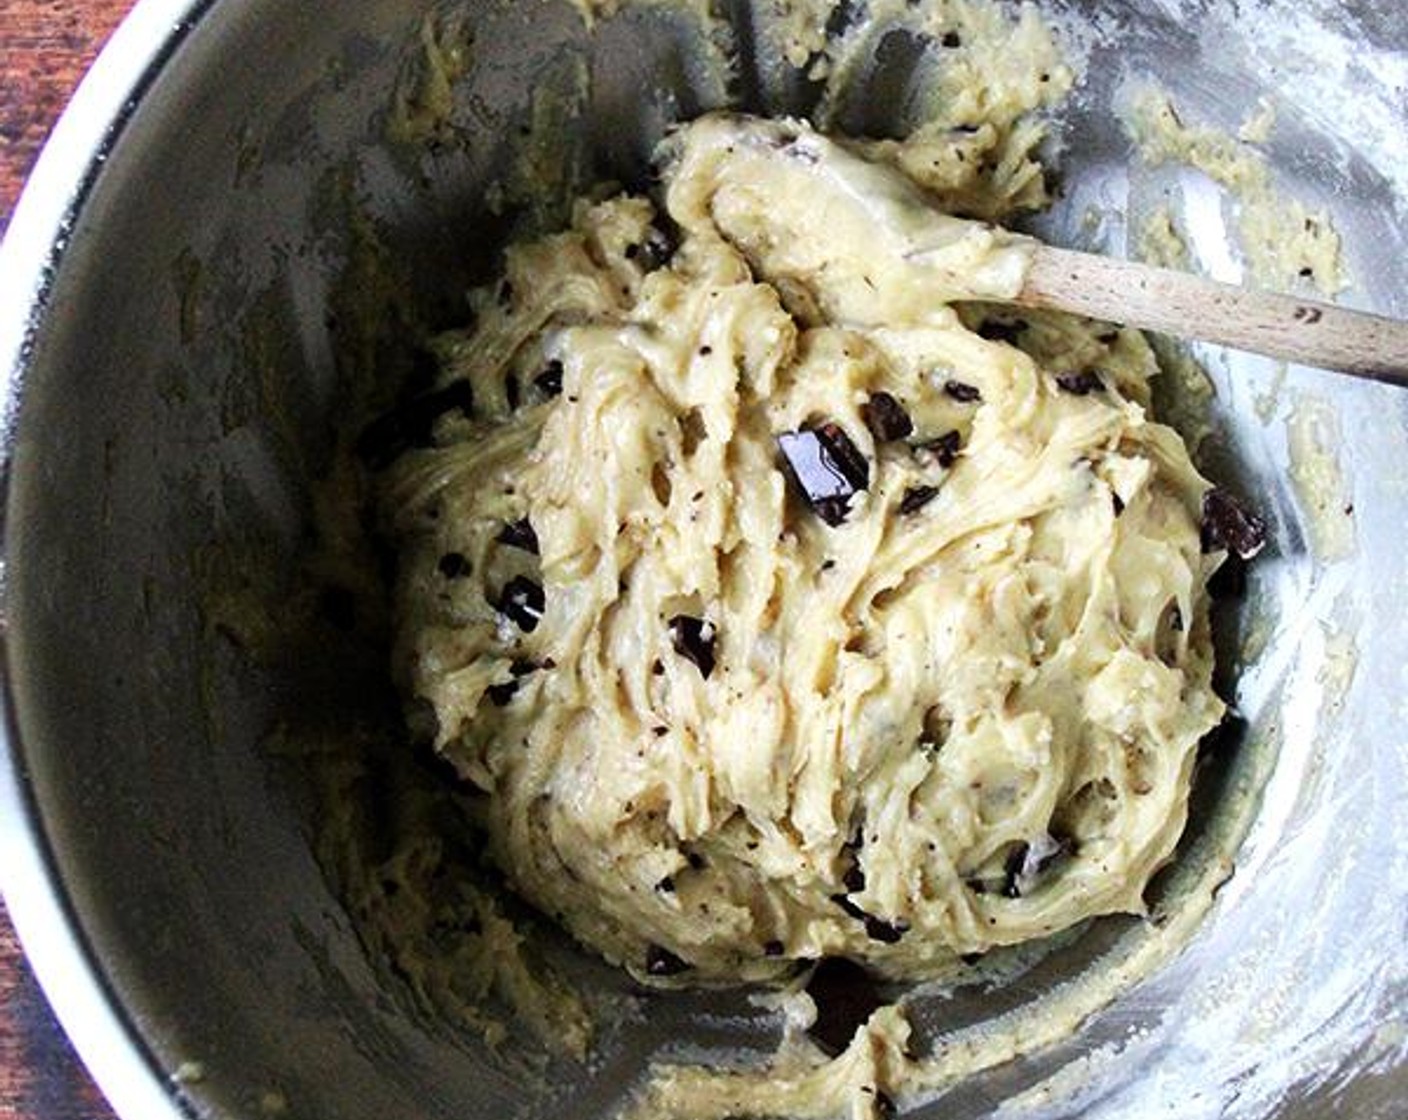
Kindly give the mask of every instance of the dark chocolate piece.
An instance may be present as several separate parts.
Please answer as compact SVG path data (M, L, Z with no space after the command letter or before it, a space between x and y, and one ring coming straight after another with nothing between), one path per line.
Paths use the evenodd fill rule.
M899 511L901 515L910 515L918 511L931 502L938 494L938 488L931 486L919 486L906 489L899 505Z
M534 379L535 386L544 394L549 397L560 395L563 388L563 377L564 369L563 364L560 360L552 359Z
M646 970L649 975L661 977L673 976L689 970L691 966L681 958L662 946L652 944L647 947L646 958Z
M844 522L853 496L869 486L869 463L838 424L827 422L815 428L783 433L777 436L777 443L786 463L790 477L808 504L827 525L834 527Z
M913 432L913 423L908 413L899 401L891 394L882 391L872 394L861 409L862 419L878 443L904 439Z
M387 467L406 451L432 445L434 425L442 416L457 409L467 418L472 415L473 393L468 380L458 380L440 390L418 395L379 417L365 428L356 441L355 449L358 455L371 470L378 471Z
M658 881L655 885L655 889L662 893L671 894L676 891L676 885L673 877L667 875Z
M868 913L845 894L836 894L830 898L849 916L863 923L868 937L873 940L888 944L893 944L899 941L909 928L908 924L901 921L892 923Z
M499 543L537 555L541 551L536 533L529 519L525 517L513 522L506 523L496 538Z
M439 573L446 579L459 579L468 576L471 572L471 564L461 552L453 551L446 553L440 557L437 566Z
M715 666L715 643L717 635L715 626L707 620L685 615L676 615L668 621L675 651L695 664L704 678L708 679Z
M489 686L486 690L486 694L496 707L505 707L517 692L519 687L518 679Z
M781 940L773 939L765 943L763 947L764 955L768 957L777 957L782 955L785 950L784 944Z
M1103 382L1096 372L1089 370L1075 372L1064 372L1055 374L1055 381L1061 390L1076 396L1085 396L1096 391L1103 390L1104 386Z
M931 440L914 445L914 451L921 463L927 465L931 462L937 463L941 468L948 469L955 463L961 447L961 434L955 430Z
M878 993L876 980L861 966L846 958L824 958L816 967L806 987L817 1007L816 1021L808 1032L829 1056L840 1054L849 1045L857 1029L864 1025L874 1012L888 1004Z
M955 380L950 379L945 382L944 391L950 398L961 403L976 403L982 400L981 391L975 386Z
M1024 842L1017 845L1008 856L1004 865L1004 881L1001 894L1009 898L1020 898L1032 888L1035 879L1061 859L1073 853L1075 845L1069 838L1048 834L1043 842L1034 846Z
M656 226L652 226L643 242L639 246L638 256L642 269L646 272L652 272L662 267L670 262L678 248L679 242L674 230Z
M525 632L531 632L536 629L545 611L545 594L541 585L526 576L515 576L503 589L497 609Z
M1206 493L1203 500L1201 536L1203 551L1210 552L1225 549L1243 560L1249 560L1262 550L1266 542L1267 530L1265 521L1248 509L1229 493L1221 488L1213 488Z
M941 40L941 44L944 48L951 49L959 48L962 44L962 40L960 34L956 31L950 30L944 34Z
M865 890L866 880L863 868L857 863L853 863L844 874L842 882L848 893L859 893Z

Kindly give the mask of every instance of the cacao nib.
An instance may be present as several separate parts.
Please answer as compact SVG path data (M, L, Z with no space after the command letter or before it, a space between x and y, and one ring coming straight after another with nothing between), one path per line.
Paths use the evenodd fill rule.
M937 487L928 486L909 487L905 492L900 502L899 509L900 514L905 516L913 514L931 502L939 492Z
M545 610L545 595L542 586L526 576L515 576L503 589L497 609L525 632L531 632L537 628Z
M512 522L506 523L496 538L499 543L536 555L541 551L536 532L527 517Z
M914 446L915 453L921 463L936 462L941 468L948 469L954 465L961 447L961 434L955 429L935 439L919 443Z
M817 1007L816 1020L809 1032L825 1052L832 1056L842 1053L850 1043L857 1029L864 1025L875 1011L885 1006L887 1001L880 996L875 979L861 966L845 958L825 958L818 964L806 987Z
M458 380L442 389L418 395L379 417L362 431L356 442L355 449L358 455L369 468L375 471L384 469L408 450L432 445L434 424L443 416L457 409L466 417L471 417L473 408L473 392L468 380Z
M1206 493L1203 500L1201 533L1203 552L1210 552L1225 549L1243 560L1249 560L1262 550L1266 541L1267 530L1265 522L1222 488L1213 488Z
M646 972L652 976L664 977L673 976L689 970L691 966L681 958L662 946L652 944L647 947L646 958Z
M897 399L891 394L882 391L872 394L861 409L862 419L877 442L888 442L907 438L913 431L913 423L908 413Z
M945 382L944 390L947 395L954 400L961 403L976 403L982 400L981 391L975 386L951 379Z
M849 512L850 502L856 493L867 489L869 481L869 463L838 424L827 422L815 428L781 433L777 438L777 444L785 460L791 478L808 504L827 525L834 527L842 524Z
M708 679L715 666L715 643L717 635L715 626L709 621L685 615L676 615L668 621L675 651L695 664L704 678Z
M534 379L535 386L544 394L549 397L560 395L563 388L563 377L564 369L563 364L560 360L554 359L549 361L543 370Z
M1104 384L1098 374L1090 370L1075 372L1063 372L1055 375L1055 381L1061 390L1076 396L1085 396L1096 391L1103 390Z

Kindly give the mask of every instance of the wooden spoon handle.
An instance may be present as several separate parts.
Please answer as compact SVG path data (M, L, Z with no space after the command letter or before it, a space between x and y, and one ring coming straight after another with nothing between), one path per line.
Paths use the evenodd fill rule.
M1015 301L1026 306L1056 309L1176 336L1192 338L1379 381L1408 386L1408 323L1297 297L1249 290L1166 269L1069 250L1036 246L1023 288Z

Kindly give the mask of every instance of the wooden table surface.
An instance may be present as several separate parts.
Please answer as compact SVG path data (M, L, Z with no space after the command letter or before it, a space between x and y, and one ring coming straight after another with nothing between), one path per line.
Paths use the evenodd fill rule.
M23 182L53 124L81 76L134 0L0 0L0 232L7 228ZM0 904L0 1120L113 1120L114 1115L86 1074L54 1018L23 957L5 911Z

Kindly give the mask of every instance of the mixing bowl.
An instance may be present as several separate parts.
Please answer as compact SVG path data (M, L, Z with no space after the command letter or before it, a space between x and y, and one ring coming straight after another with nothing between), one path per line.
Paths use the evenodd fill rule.
M441 17L474 41L469 59L446 57L443 88L423 85L397 133L386 113L423 44L425 0L141 0L79 92L38 166L3 248L0 366L6 373L4 574L6 756L0 772L5 898L47 994L104 1091L128 1120L286 1113L308 1119L607 1115L655 1054L758 1060L777 1024L741 994L647 995L566 944L554 950L580 980L635 1001L591 1063L514 1061L429 1014L367 950L313 852L324 804L270 744L270 729L291 710L339 709L380 665L328 638L294 662L254 658L211 605L212 570L255 620L277 618L307 546L311 481L327 466L349 332L394 367L397 316L453 323L456 291L489 271L508 233L556 220L552 206L503 209L487 186L543 122L543 89L563 93L552 148L563 188L608 177L637 184L664 125L716 105L805 113L818 87L771 52L774 5L597 7L590 34L578 9L555 0L468 0ZM1072 1039L965 1078L923 1116L1408 1116L1408 711L1403 700L1408 649L1408 393L1199 347L1217 390L1207 470L1255 498L1275 530L1243 597L1220 608L1223 675L1241 720L1210 755L1181 866L1196 868L1239 803L1255 810L1234 871L1183 952L1099 1002ZM1033 227L1056 242L1124 253L1141 214L1174 200L1203 268L1236 279L1227 200L1208 180L1180 168L1142 169L1118 120L1132 81L1157 82L1189 116L1232 132L1263 96L1278 114L1266 151L1284 191L1330 211L1343 234L1350 303L1408 316L1408 25L1389 2L1067 0L1055 5L1085 80L1058 118L1060 199ZM941 1039L1131 958L1148 931L1132 921L1096 925L1013 982L928 995L914 1004L921 1030ZM885 34L838 124L869 132L899 129L926 71L922 48ZM1319 546L1325 517L1347 520L1353 544L1342 556Z

